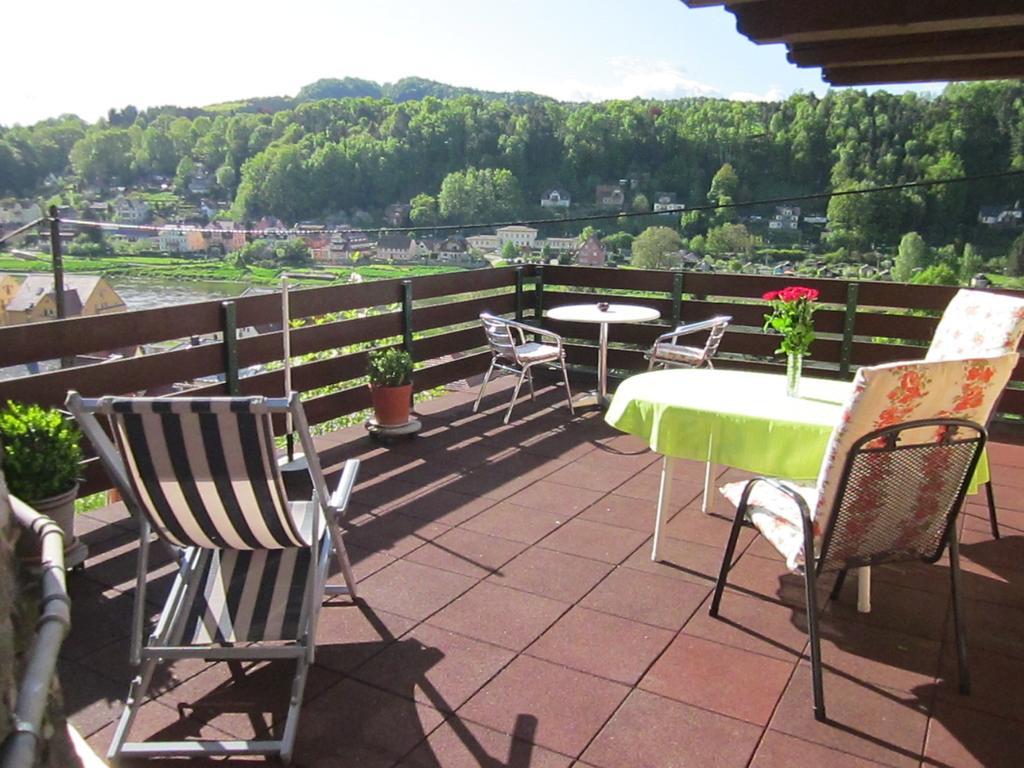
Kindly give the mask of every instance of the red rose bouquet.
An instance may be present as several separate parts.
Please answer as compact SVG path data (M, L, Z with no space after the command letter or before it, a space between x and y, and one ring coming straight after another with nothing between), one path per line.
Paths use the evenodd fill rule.
M783 337L777 352L803 357L808 355L810 346L815 337L812 314L817 307L818 291L809 287L791 286L778 291L769 291L761 297L771 303L772 311L765 316L764 331L774 330L780 333Z

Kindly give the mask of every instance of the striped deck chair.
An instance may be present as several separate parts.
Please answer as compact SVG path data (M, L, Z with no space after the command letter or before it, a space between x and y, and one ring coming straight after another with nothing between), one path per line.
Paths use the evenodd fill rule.
M345 511L358 469L358 460L347 461L338 487L330 496L297 394L284 398L85 398L71 391L66 401L139 524L140 541L130 661L139 667L109 751L109 756L277 754L287 763L293 750L306 675L314 654L316 623L323 593L355 595L355 583L337 521ZM127 737L159 662L184 658L235 661L295 659L296 670L281 739L127 742ZM310 501L288 501L278 467L273 442L272 415L290 413L309 464L314 493ZM147 566L151 531L180 552L178 574L148 641L143 645ZM345 585L326 586L327 572L332 549L343 574ZM107 435L96 416L106 416L116 445Z

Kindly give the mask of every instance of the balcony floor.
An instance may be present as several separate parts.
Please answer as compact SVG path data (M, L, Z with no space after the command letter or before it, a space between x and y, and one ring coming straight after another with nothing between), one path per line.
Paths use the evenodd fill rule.
M947 568L943 565L876 568L872 614L855 612L855 578L823 615L825 689L831 726L813 720L801 580L789 574L769 546L746 531L719 621L707 616L707 605L729 526L724 501L710 517L698 510L703 466L679 461L666 549L670 563L652 564L649 554L660 463L639 441L610 429L595 412L571 419L556 387L518 405L507 428L499 415L510 393L504 387L484 400L485 412L471 414L473 391L459 391L421 405L425 431L416 439L385 448L370 442L358 426L319 439L328 465L357 455L363 462L346 540L362 590L357 604L334 598L321 611L316 664L309 677L295 756L296 765L380 767L723 766L1018 766L1024 744L1024 448L994 443L991 449L1003 537L992 541L981 496L971 499L961 523L973 695L957 695ZM77 519L92 554L84 572L71 576L74 628L64 647L60 670L70 719L98 753L105 754L130 676L127 646L136 547L130 519L118 504ZM234 673L224 664L179 662L159 674L156 697L143 706L133 736L246 738L265 732L288 697L289 664L267 664ZM166 591L174 569L159 558L153 567L151 594Z

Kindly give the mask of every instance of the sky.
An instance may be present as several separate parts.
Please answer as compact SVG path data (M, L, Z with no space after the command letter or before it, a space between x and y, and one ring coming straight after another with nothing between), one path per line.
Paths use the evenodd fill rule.
M36 3L8 3L3 10L3 56L9 71L0 101L0 125L24 124L70 112L93 122L111 107L197 106L258 96L293 96L302 86L322 78L360 77L387 83L410 75L487 90L528 90L565 100L601 100L609 98L711 96L752 100L779 99L797 91L824 93L827 88L816 69L800 70L786 61L784 45L756 46L736 31L733 16L720 7L690 9L678 0L291 0L286 3L261 0L176 0L170 4L130 0L50 0L43 18ZM888 87L892 91L940 91L943 85Z

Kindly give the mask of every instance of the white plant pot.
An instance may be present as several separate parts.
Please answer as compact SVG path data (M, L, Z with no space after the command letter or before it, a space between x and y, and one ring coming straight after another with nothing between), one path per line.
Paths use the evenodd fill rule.
M65 493L27 503L36 511L50 518L60 527L64 534L65 567L69 569L78 565L84 561L87 554L87 547L74 535L75 503L79 487L78 483ZM19 545L20 556L25 560L39 560L38 541L27 534L23 534L23 545Z

